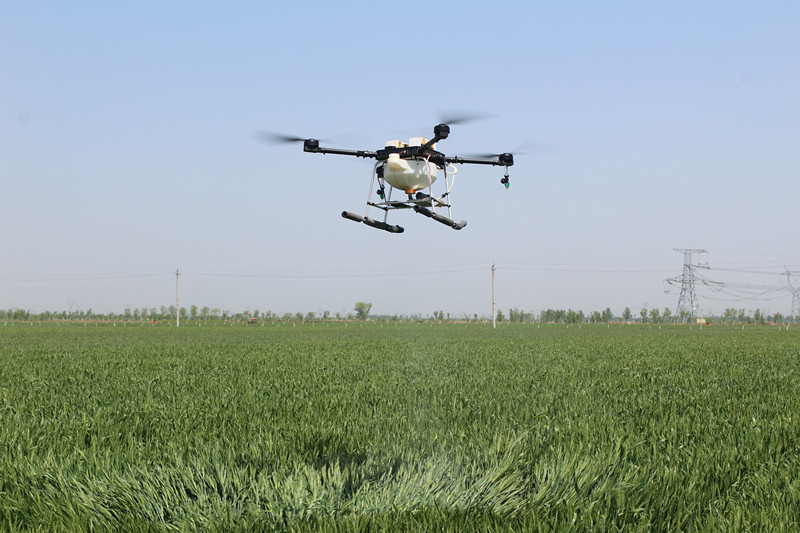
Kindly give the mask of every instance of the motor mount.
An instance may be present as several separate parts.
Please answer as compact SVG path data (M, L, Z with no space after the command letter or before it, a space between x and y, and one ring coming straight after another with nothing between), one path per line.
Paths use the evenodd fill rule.
M434 136L442 140L445 139L449 136L450 131L450 127L446 124L439 124L434 127Z

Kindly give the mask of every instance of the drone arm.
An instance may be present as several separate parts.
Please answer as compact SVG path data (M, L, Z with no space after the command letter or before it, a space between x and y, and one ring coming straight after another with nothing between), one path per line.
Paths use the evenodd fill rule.
M423 150L427 150L431 148L439 141L445 139L449 136L450 130L449 126L445 124L440 124L434 127L434 137L421 146Z
M376 152L360 150L354 150L330 148L318 147L314 149L309 149L308 147L304 147L305 152L328 154L345 155L366 158L374 158L377 156Z
M504 175L500 182L508 189L509 187L509 175L508 168L514 164L513 158L513 154L510 153L496 154L497 159L475 158L464 158L456 156L450 157L446 157L445 160L447 163L458 164L462 163L473 164L480 164L498 166L504 167Z
M445 162L453 164L477 164L499 166L504 166L506 167L514 165L513 155L509 154L500 154L497 159L471 158L467 158L456 156L445 157Z
M305 139L303 148L304 152L328 154L346 155L365 158L375 158L378 154L375 152L360 150L352 150L331 148L319 147L319 141L315 139Z

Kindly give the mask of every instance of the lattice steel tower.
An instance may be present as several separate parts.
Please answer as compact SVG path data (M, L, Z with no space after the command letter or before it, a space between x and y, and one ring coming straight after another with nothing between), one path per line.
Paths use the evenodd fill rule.
M689 320L694 318L698 315L699 306L695 290L695 274L694 269L707 267L703 265L694 264L692 260L693 254L707 253L707 250L701 249L673 249L684 254L683 272L681 276L671 280L681 282L681 289L678 303L676 311L676 316L681 317L681 311L687 311Z
M792 294L792 304L791 308L790 321L795 322L800 318L800 285L796 286L792 283L791 277L792 271L785 267L786 271L787 283Z

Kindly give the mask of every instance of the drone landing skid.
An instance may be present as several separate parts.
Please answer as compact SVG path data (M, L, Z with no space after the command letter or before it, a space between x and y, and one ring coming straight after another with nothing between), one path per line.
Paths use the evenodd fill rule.
M456 222L453 220L428 209L419 205L414 206L414 211L452 228L456 230L461 230L467 225L467 221Z
M366 225L392 233L404 233L404 228L397 225L391 225L385 222L377 221L369 217L360 215L346 211L342 211L342 217L356 222L362 222ZM466 220L458 222L420 206L414 206L414 211L456 230L462 230L467 224Z
M346 211L342 211L342 217L357 222L362 222L366 225L392 233L403 233L405 228L395 225L391 225L385 222L377 221L369 217L363 217L354 213Z

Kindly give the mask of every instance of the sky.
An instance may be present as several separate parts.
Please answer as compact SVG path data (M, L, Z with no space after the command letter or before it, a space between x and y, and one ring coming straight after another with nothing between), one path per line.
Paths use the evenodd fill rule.
M560 2L111 2L0 2L0 309L110 311L175 304L177 269L181 304L241 311L350 313L357 301L372 302L372 314L491 316L492 268L495 264L495 301L500 310L578 309L582 311L677 307L681 285L663 280L682 276L685 249L708 250L694 256L698 302L703 315L731 308L791 313L790 280L800 288L800 4L794 1ZM394 212L388 221L405 227L403 235L391 234L340 218L341 211L364 212L373 161L342 156L303 153L301 146L258 143L253 132L265 131L325 139L331 147L377 150L388 140L431 135L433 126L453 113L486 115L484 120L455 125L437 148L448 155L521 150L510 170L510 189L501 186L502 168L460 165L452 193L453 218L469 224L459 232L411 212Z

